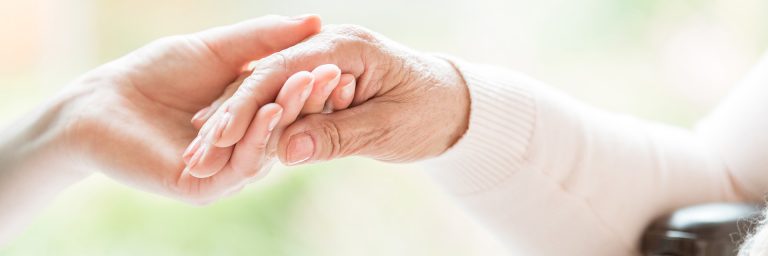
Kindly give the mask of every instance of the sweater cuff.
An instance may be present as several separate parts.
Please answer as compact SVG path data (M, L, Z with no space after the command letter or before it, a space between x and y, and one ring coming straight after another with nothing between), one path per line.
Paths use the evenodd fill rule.
M535 123L535 104L530 87L535 81L519 73L513 71L491 66L472 64L448 56L440 56L453 64L464 78L469 89L470 99L470 112L468 129L462 138L452 147L439 157L425 161L428 175L433 177L435 181L450 193L459 194L470 194L490 188L504 181L518 171L525 162Z

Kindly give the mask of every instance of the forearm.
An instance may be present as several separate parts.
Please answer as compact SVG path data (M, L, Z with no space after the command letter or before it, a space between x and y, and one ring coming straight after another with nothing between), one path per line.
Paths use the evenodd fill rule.
M67 117L72 97L62 96L37 110L12 123L1 132L0 141L0 210L0 244L6 243L26 225L36 213L50 201L57 193L86 176L86 172L78 171L75 163L78 161L73 149L68 148L67 128L68 122Z
M730 181L729 173L716 154L695 134L690 131L605 112L582 104L537 81L507 70L464 64L464 72L472 97L469 131L454 148L430 165L436 169L430 173L446 188L457 194L457 199L505 242L523 245L538 255L624 255L634 253L637 240L647 222L662 212L685 205L709 201L737 200L742 197ZM551 246L551 235L559 236L558 246Z

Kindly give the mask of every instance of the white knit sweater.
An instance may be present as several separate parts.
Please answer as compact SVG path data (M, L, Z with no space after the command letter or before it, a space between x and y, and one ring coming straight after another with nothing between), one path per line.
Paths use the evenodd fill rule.
M471 109L469 129L460 141L441 157L428 161L431 176L504 243L525 255L637 255L641 232L653 218L673 209L688 205L713 201L758 200L768 191L768 57L752 73L722 104L693 131L641 120L592 108L574 100L539 82L513 71L452 60L461 71L470 89Z

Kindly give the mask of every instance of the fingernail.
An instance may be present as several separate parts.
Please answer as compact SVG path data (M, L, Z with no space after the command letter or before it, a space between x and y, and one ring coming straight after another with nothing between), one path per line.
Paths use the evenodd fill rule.
M198 149L192 157L189 162L188 167L190 169L194 168L198 163L202 156L208 149L208 145L203 145L202 147L198 148Z
M305 133L303 133L292 136L289 142L288 147L287 155L288 165L293 165L301 163L306 161L314 155L315 146L311 136Z
M268 131L273 131L276 126L279 122L281 118L282 112L283 112L282 109L281 110L274 114L268 126Z
M188 159L192 153L196 151L199 145L201 140L200 137L196 137L188 147L187 147L182 156L185 161L188 161Z
M353 95L355 84L354 80L342 87L341 95L340 95L343 100L345 100L349 99L355 95Z
M216 122L215 124L214 121L219 119L215 118L217 119L213 119L216 117L212 117L211 119L207 120L199 131L197 136L202 138L206 138L206 137L211 129L211 128L215 126Z
M207 114L211 107L209 106L200 110L193 116L192 121L194 121L202 118Z
M232 114L229 112L225 112L227 113L224 113L221 119L217 124L216 127L211 134L210 139L209 137L208 141L210 144L216 144L221 138L225 130L230 124L232 118Z
M330 92L334 89L337 84L338 86L338 79L340 78L340 74L338 74L338 75L329 81L328 82L323 89L324 94L330 94Z
M299 15L288 18L291 20L300 21L306 19L311 16L313 15L311 14L301 14L303 15Z
M198 133L198 136L202 138L208 138L210 132L213 130L217 129L221 119L223 118L225 113L230 113L228 104L224 104L218 109L221 109L224 114L215 113L212 113L208 120L206 120L206 121Z
M267 132L264 139L265 143L269 144L269 140L272 134L272 132L268 132L268 134Z
M190 167L187 165L182 171L182 175L190 174Z
M304 102L308 98L312 91L313 79L305 86L306 86L304 90L301 94L300 97L300 101Z

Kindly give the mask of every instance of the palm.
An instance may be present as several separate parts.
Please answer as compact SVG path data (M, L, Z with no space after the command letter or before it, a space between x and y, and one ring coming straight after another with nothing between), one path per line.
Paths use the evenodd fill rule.
M198 131L189 122L196 111L208 105L219 96L228 84L234 81L245 63L294 44L319 31L320 25L319 19L314 16L298 19L269 16L223 27L216 28L191 35L170 37L150 44L87 75L85 80L94 84L80 113L80 117L74 123L74 133L88 161L109 176L128 184L174 197L199 202L208 202L230 189L220 176L198 180L183 172L182 152Z
M90 111L86 117L91 138L98 138L90 143L90 153L109 157L98 158L101 169L108 175L133 185L174 196L207 193L199 190L207 180L190 178L182 174L184 164L180 156L185 147L198 132L189 122L194 113L217 97L228 84L235 79L237 74L201 43L196 43L194 39L173 39L158 41L108 65L104 68L121 67L117 72L119 82L106 85L107 89L97 91L93 98L102 102L91 105L109 107Z
M131 87L151 100L168 107L191 113L208 104L220 95L225 86L233 81L239 73L229 65L224 62L198 38L190 36L160 40L129 55L124 60L132 63L120 64L125 67L134 67L132 74L128 79Z

